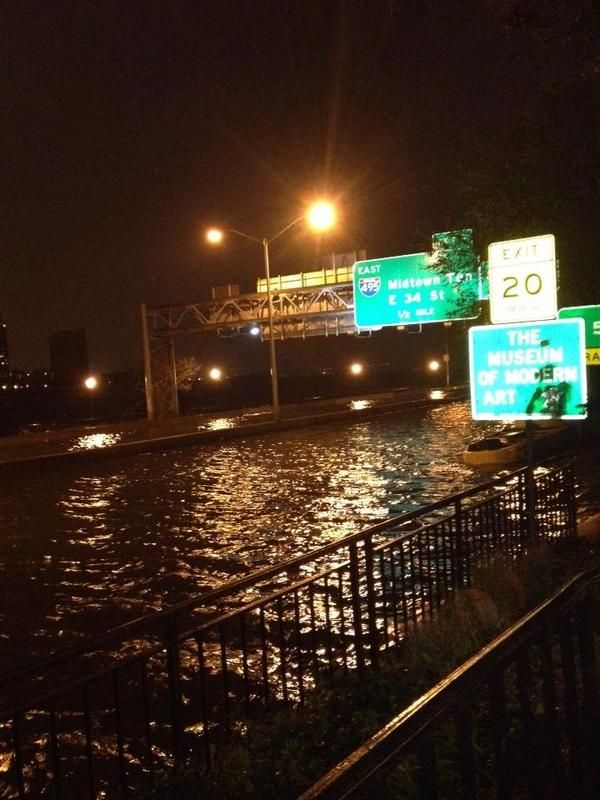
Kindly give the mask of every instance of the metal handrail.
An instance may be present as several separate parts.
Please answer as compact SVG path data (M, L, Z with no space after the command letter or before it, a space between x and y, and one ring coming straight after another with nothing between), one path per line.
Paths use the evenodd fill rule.
M389 768L394 760L414 751L419 741L432 732L440 720L445 720L458 706L471 700L474 692L516 657L521 649L530 644L553 623L573 608L593 589L600 587L600 568L577 575L566 583L561 589L522 618L394 718L366 742L339 763L301 795L300 800L342 800L351 796L385 767ZM591 711L598 721L598 702L596 693L596 708ZM599 676L596 667L596 681Z
M416 519L460 503L525 474L527 468L523 467L499 478L495 478L418 508L389 518L330 543L319 547L307 554L293 557L279 563L251 572L245 576L227 581L215 588L159 611L139 617L96 635L89 641L60 651L28 665L0 673L0 687L10 684L15 679L20 680L52 668L90 652L94 652L140 633L150 634L164 628L166 624L186 613L204 606L209 608L217 601L237 594L244 590L285 572L293 572L308 563L315 562L324 557L358 542L374 537L391 529L400 527Z
M186 618L162 614L152 636L124 652L85 650L86 659L69 661L54 659L54 672L19 675L6 690L2 713L3 754L13 751L10 783L19 789L19 797L33 797L51 780L58 795L68 784L76 787L80 797L98 798L97 790L146 781L154 769L184 760L191 747L203 751L207 766L239 720L273 700L302 704L310 688L325 680L332 685L350 672L377 666L382 651L398 646L457 589L472 585L476 568L502 553L514 557L529 546L527 519L537 508L540 540L569 539L575 535L572 473L567 467L535 475L535 499L528 498L525 469L383 522L319 549L316 553L339 554L335 562L314 560L309 575L291 575L284 586L252 582L257 575L278 574L273 566L232 583L261 587L260 597L242 597L210 607L210 614ZM425 513L424 522L407 531L401 527ZM27 792L22 787L30 775L35 782ZM109 754L109 741L117 742L117 753ZM291 559L294 563L307 564L306 559Z

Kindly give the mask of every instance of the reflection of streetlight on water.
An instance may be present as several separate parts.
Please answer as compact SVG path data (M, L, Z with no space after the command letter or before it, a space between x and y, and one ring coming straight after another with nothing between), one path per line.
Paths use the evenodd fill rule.
M269 353L272 399L272 412L275 419L279 419L279 391L273 319L273 307L270 272L269 245L301 221L305 219L309 227L316 232L325 232L335 225L336 217L336 212L333 204L325 200L314 203L305 213L295 219L277 233L268 238L260 238L243 232L233 228L222 229L214 227L206 231L206 240L213 245L221 245L227 232L252 241L262 245L267 299Z
M94 394L98 386L98 380L95 376L91 375L86 377L84 381L84 385L89 394L90 408L90 415L91 421L94 421Z

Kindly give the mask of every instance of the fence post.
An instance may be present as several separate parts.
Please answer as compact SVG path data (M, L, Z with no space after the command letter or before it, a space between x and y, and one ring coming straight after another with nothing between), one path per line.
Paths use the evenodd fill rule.
M464 585L465 574L463 561L464 555L463 529L462 508L462 504L459 497L454 504L455 526L455 588L462 588Z
M352 604L353 624L355 636L355 647L358 671L362 671L365 665L364 660L362 625L362 615L360 591L360 575L358 555L356 541L350 545L350 576Z
M536 490L534 474L533 441L533 423L528 419L525 424L527 440L527 460L525 490L526 514L527 521L528 545L534 544L537 538L536 521Z
M173 755L176 762L183 758L183 733L182 702L179 669L179 648L177 618L173 617L168 619L166 626L165 641L167 661L168 687L172 729L172 735Z
M371 665L377 667L379 662L378 653L378 636L376 614L375 586L374 575L374 561L372 536L369 535L365 540L364 546L365 550L365 572L367 591L368 624L369 626L369 645Z
M563 470L563 474L565 479L564 483L568 496L567 502L568 510L568 535L572 537L577 537L577 504L575 488L575 478L573 468L570 466L566 466Z

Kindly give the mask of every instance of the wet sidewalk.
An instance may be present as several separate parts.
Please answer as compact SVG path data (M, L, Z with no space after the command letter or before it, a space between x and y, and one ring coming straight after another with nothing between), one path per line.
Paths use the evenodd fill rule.
M196 414L161 420L141 420L81 426L43 431L32 431L9 437L0 437L0 468L6 469L10 466L44 465L69 460L89 460L101 457L205 443L310 425L319 424L391 411L401 407L444 403L465 399L468 393L465 386L437 389L400 389L379 394L328 399L320 398L296 404L282 405L279 421L274 420L269 406L231 411Z

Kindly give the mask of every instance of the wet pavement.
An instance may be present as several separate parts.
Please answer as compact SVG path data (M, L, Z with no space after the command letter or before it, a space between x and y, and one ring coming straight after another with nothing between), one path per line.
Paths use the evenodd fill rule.
M189 415L161 420L139 420L114 423L102 423L59 429L28 431L15 436L0 437L0 466L19 463L24 464L31 461L50 462L71 456L83 458L120 454L209 442L276 430L283 430L304 425L381 413L403 406L412 406L425 403L443 403L467 397L467 388L462 386L438 388L402 389L377 394L339 398L317 398L297 404L282 405L279 422L274 420L269 406L247 409Z

